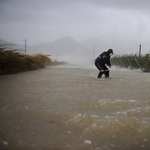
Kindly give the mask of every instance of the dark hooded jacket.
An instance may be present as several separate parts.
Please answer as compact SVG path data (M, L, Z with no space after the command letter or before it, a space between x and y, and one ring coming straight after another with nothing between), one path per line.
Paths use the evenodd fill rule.
M110 59L110 53L113 53L113 51L114 50L110 49L109 50L102 53L97 57L96 61L100 64L104 65L107 64L109 66L111 66Z

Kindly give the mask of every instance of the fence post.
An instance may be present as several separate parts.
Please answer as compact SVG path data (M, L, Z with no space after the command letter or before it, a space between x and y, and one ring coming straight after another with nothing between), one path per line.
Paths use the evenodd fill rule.
M150 57L147 57L147 58L150 63Z
M142 68L136 59L135 57L134 59L135 61L139 67L144 73L145 71L146 70Z
M139 58L141 55L141 43L139 46Z
M120 61L121 67L124 67L124 63L122 62L121 58L118 58L119 63Z
M134 69L134 66L133 68L132 64L128 58L127 59L128 63L129 62L131 70L132 69Z

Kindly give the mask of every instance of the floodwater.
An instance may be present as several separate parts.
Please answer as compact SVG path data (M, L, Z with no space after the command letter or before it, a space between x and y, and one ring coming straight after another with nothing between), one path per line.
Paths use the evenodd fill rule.
M101 79L97 79L98 70L93 66L74 66L67 65L65 66L56 66L38 70L8 75L0 76L0 150L6 150L84 150L146 150L150 149L150 73L143 73L139 70L114 69L114 68L110 69L110 78L101 77Z

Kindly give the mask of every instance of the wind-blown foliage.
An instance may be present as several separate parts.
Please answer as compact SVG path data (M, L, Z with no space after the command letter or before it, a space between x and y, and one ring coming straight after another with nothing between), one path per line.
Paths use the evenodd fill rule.
M125 68L135 69L139 69L139 68L144 72L150 72L150 54L146 54L142 56L137 56L136 54L134 55L123 55L121 56L117 55L111 58L111 61L112 65L113 65Z
M27 71L36 69L40 68L44 68L47 65L51 64L52 62L48 55L37 54L35 55L25 55L18 53L14 51L5 51L5 48L0 48L0 75L5 74L12 74L14 73Z

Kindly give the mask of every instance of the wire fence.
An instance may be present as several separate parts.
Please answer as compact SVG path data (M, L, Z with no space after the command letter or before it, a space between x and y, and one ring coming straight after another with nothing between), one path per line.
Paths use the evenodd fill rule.
M141 69L144 72L150 72L150 44L144 44L142 45L137 46L133 47L132 47L128 49L120 51L119 53L127 53L123 55L116 55L111 58L111 61L112 65L117 66L121 68L137 69ZM134 54L127 54L128 51L134 51L132 50L136 50L136 53ZM144 54L142 53L147 52Z
M140 45L142 44L135 46L125 49L119 50L118 53L119 55L128 54L132 54L130 53L134 54L132 53L136 54L143 53L141 54L150 53L150 44L144 44Z
M117 66L121 68L125 68L136 69L140 69L144 72L150 72L150 54L147 54L139 56L136 54L134 55L124 55L120 56L118 55L111 58L111 61L112 65Z

